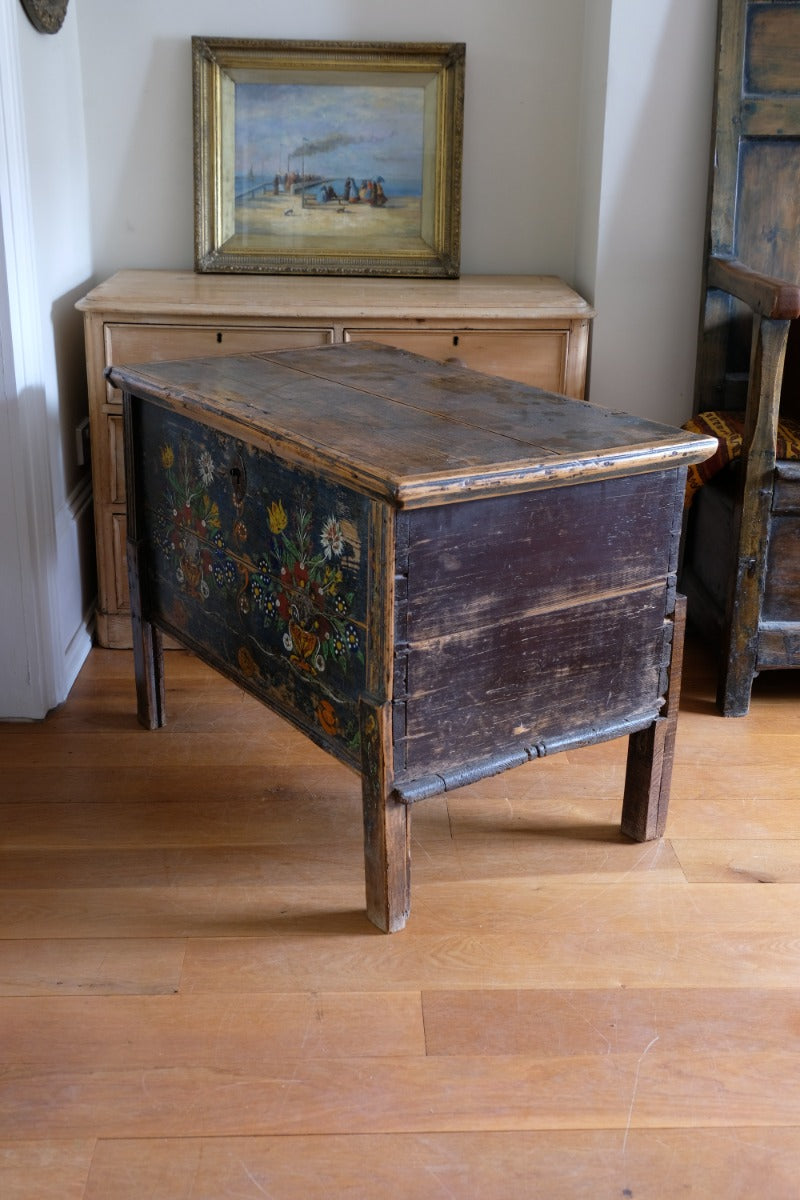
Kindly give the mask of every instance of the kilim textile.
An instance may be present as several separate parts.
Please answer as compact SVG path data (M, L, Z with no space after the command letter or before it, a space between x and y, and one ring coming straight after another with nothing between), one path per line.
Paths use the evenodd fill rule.
M745 415L725 411L709 411L698 414L683 425L685 430L718 438L718 449L711 457L700 463L691 465L688 470L685 504L689 506L700 487L730 463L741 456ZM779 422L776 446L776 459L800 460L800 421L787 419Z

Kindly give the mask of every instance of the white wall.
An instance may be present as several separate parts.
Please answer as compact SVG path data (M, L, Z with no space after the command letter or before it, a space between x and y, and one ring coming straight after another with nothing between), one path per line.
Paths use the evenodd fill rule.
M599 217L603 186L603 177L606 93L613 0L594 0L587 4L584 32L581 80L581 116L576 154L578 162L578 201L575 229L574 276L572 281L577 290L594 302L595 295L599 240Z
M85 544L92 535L91 484L88 464L78 465L74 428L87 411L82 322L73 305L85 291L92 269L89 215L89 198L80 51L76 19L71 9L58 36L40 35L26 22L22 24L20 41L35 247L35 263L42 328L42 373L48 413L50 468L54 494L59 622L58 639L68 657L85 645L85 622L92 600L92 579L81 570Z
M145 0L114 6L111 21L108 0L78 0L92 200L94 269L102 276L124 266L192 267L193 237L191 72L190 35L386 40L463 41L467 46L462 221L462 268L464 272L570 272L574 241L581 62L585 0L405 0L400 5L380 5L371 0L309 0L298 6L260 0L171 0Z
M0 304L4 454L2 572L3 576L3 619L0 623L0 716L36 717L65 698L90 644L87 625L91 617L91 571L85 565L91 541L91 489L88 469L77 467L73 427L86 408L80 325L73 310L75 298L84 290L91 268L88 232L87 175L77 26L70 16L57 38L38 34L14 0L1 0L0 31L2 66L0 221L4 243Z
M691 414L698 323L713 86L717 0L613 0L607 65L600 201L597 217L597 253L594 282L584 274L584 284L598 310L592 340L590 394L593 402L679 425Z

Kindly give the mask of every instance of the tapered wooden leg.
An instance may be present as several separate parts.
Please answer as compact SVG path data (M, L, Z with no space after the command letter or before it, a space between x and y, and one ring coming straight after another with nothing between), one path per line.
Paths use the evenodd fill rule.
M163 664L163 644L161 631L143 618L137 544L129 540L127 546L128 571L132 625L133 648L138 720L145 728L154 729L165 724L165 698Z
M630 736L629 741L621 827L623 833L637 841L652 840L663 835L667 818L678 717L686 617L686 598L680 595L676 598L668 687L664 710L661 716L647 728Z
M368 699L362 698L360 711L366 895L366 909L368 918L383 932L394 932L403 929L410 911L410 808L392 796L391 705L372 705Z
M739 489L734 518L736 555L722 632L721 665L717 693L717 704L724 716L745 716L749 710L752 685L757 672L759 633L767 568L767 550L772 500L781 387L789 326L789 320L769 320L757 316L754 324L745 430Z

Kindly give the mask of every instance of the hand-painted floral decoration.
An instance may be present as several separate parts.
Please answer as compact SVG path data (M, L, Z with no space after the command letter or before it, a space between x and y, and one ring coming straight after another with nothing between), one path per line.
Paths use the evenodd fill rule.
M209 492L216 478L225 479L225 471L217 469L208 447L197 454L186 440L181 440L176 451L170 444L161 445L160 458L167 482L167 509L172 518L163 540L173 557L176 580L195 598L207 600L212 585L224 590L236 589L241 611L257 610L281 632L281 643L294 669L319 676L332 661L345 671L353 655L363 662L363 635L352 617L353 591L346 581L342 565L346 554L356 549L346 541L346 521L336 514L326 513L316 530L309 510L304 507L287 508L281 497L271 498L265 506L266 520L261 539L262 552L258 559L237 549L248 540L248 527L239 515L231 523L230 536L236 550L232 550L221 527L220 508Z
M221 658L246 685L280 695L293 711L300 711L325 740L337 743L348 758L358 754L358 698L364 687L366 620L366 563L361 554L369 532L365 499L343 488L310 480L308 476L255 451L248 452L224 434L197 435L197 428L174 416L152 427L149 462L155 485L149 494L158 498L148 514L149 536L158 554L152 585L160 590L163 608L183 631L215 629Z

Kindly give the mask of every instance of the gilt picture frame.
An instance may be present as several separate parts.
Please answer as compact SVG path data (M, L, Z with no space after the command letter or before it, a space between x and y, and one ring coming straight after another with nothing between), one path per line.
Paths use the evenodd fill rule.
M384 43L233 39L192 37L194 157L195 269L200 272L457 277L459 273L465 46L461 43Z

